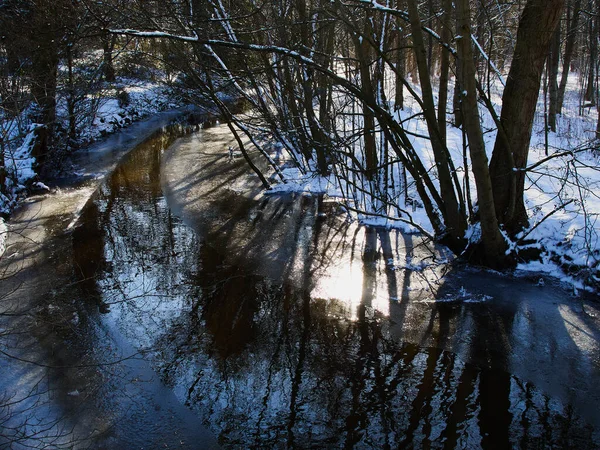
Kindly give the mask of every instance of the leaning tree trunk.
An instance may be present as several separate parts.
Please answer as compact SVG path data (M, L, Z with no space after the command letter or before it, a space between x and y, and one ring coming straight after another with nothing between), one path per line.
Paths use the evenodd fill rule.
M492 268L503 268L506 264L506 243L500 232L494 206L494 200L489 172L488 163L480 120L477 101L476 70L471 41L470 9L469 0L455 0L457 16L458 34L463 37L458 40L458 63L461 68L461 85L464 90L462 105L462 112L464 120L463 126L467 134L472 165L477 191L483 244L485 252L485 263Z
M548 55L548 85L549 99L548 122L548 126L552 132L556 132L556 120L558 112L558 78L559 62L561 38L560 37L560 26L558 26L553 36L550 47L550 51Z
M502 99L503 103L500 122L507 139L496 139L490 166L496 213L500 223L504 225L509 233L514 234L528 225L528 219L523 197L524 193L525 172L534 117L543 69L549 45L555 29L559 22L565 0L528 0L524 8L519 24L514 55Z
M573 4L570 1L567 10L567 24L565 48L563 56L563 62L562 73L558 91L557 109L557 113L560 114L562 110L568 77L570 70L571 62L573 57L577 35L577 30L579 23L579 13L581 5L581 0L575 0ZM572 16L568 17L570 13Z
M462 210L454 187L450 170L451 163L447 149L440 135L436 114L430 76L427 65L427 50L424 42L417 2L416 0L407 1L412 36L414 53L417 64L419 78L422 90L423 108L423 114L427 123L431 145L433 151L440 184L440 189L444 204L442 212L447 230L447 244L454 250L459 250L464 244L464 233L466 229L466 211Z

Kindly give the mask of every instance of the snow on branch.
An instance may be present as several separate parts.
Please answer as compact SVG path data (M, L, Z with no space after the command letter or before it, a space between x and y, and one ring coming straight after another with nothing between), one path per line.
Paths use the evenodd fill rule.
M189 42L199 42L199 38L194 32L194 36L177 35L175 34L159 31L143 31L131 29L109 29L108 31L113 34L119 34L133 36L137 37L158 38L165 38Z
M497 67L494 63L485 52L473 34L471 34L472 41L473 41L476 47L485 60L487 61L490 66L497 75L501 83L505 88L506 84L505 81L502 75Z
M355 0L360 4L364 5L372 9L392 15L398 17L407 22L409 22L409 17L408 12L382 5L375 0ZM439 34L430 28L423 25L421 25L421 29L426 33L431 35L434 39L454 56L458 55L457 54L456 49L450 46L448 42L443 42Z

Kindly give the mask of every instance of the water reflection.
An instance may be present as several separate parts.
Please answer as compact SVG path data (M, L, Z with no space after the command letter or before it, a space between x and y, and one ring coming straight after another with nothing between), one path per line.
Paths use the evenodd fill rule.
M546 289L502 286L503 279L490 274L448 270L454 266L434 264L448 256L428 247L419 238L388 230L357 227L336 214L335 205L316 196L249 198L222 183L244 172L243 163L226 163L226 154L197 145L219 139L208 130L177 143L177 152L198 152L196 158L204 169L201 192L182 207L194 216L185 224L170 211L161 189L161 155L169 139L132 154L86 208L79 227L73 235L74 265L89 316L98 316L152 359L155 369L183 403L195 411L227 447L461 448L558 447L596 448L599 420L593 406L600 395L592 380L598 376L598 324L572 312L579 322L578 344L564 324L565 305L571 302ZM565 372L586 380L573 393Z

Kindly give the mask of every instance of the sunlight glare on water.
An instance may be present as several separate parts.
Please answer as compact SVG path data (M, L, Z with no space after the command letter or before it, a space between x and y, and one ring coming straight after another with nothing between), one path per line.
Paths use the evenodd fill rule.
M335 305L334 310L348 320L357 320L359 307L363 305L367 307L369 311L378 315L388 317L389 313L390 298L387 292L386 286L381 286L376 274L380 274L386 270L385 262L380 258L375 261L362 261L353 251L352 255L345 254L338 261L331 265L325 273L316 280L316 285L311 295L315 299L325 299ZM355 248L360 250L369 252L365 238L365 229L363 226L356 235ZM374 273L365 273L365 264L369 264Z

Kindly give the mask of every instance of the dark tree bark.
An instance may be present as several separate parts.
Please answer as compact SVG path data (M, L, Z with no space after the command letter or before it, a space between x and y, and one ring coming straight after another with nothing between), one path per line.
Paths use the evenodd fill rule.
M598 52L598 21L596 17L589 17L589 59L587 77L586 89L584 97L584 100L588 102L592 105L596 105L597 100L596 83L597 62Z
M573 56L577 37L577 29L579 25L579 14L581 6L581 0L568 1L567 12L567 25L565 47L563 58L562 73L558 91L557 108L557 113L560 114L562 110L568 77Z
M404 87L403 80L406 76L406 58L404 48L406 44L403 34L405 32L402 26L402 21L398 18L396 18L396 50L394 54L396 67L395 78L395 110L400 110L404 108ZM398 7L400 7L400 2L398 2Z
M477 101L476 70L471 41L470 11L469 0L455 0L456 8L458 33L461 37L458 41L459 62L461 69L461 83L465 92L462 103L462 112L464 120L463 126L468 137L469 147L473 170L476 184L482 233L482 239L485 252L485 259L488 266L495 268L503 268L506 264L506 244L500 232L494 206L494 200L485 147L480 121Z
M320 174L325 176L328 175L327 154L328 145L326 136L317 120L313 103L314 96L313 81L314 69L300 65L299 69L301 72L298 77L302 80L304 107L305 112L312 139L313 146L315 150L318 169ZM311 35L309 16L306 9L306 2L303 0L297 0L296 3L300 27L300 37L302 44L299 53L306 57L310 56L310 50L313 46Z
M448 85L449 73L450 53L446 48L441 48L441 58L439 84L438 115L438 124L441 138L444 142L446 139L446 112L448 96ZM443 0L442 32L441 37L443 43L449 44L452 35L451 30L451 22L452 0Z
M456 73L454 90L453 95L453 123L454 127L459 128L462 124L461 101L461 92L462 88L460 84L461 73L460 72L460 66L458 63L456 66Z
M561 41L560 26L557 27L552 39L548 56L548 86L549 100L548 121L548 125L551 131L556 132L556 117L558 113L558 75Z
M104 78L107 82L115 82L115 71L113 61L113 52L115 45L116 36L112 35L107 32L104 32L101 37L103 49L103 65L102 67Z
M73 69L74 62L73 59L73 44L69 41L66 46L67 66L68 70L67 103L69 126L69 139L73 141L76 137L76 122L75 105L76 101L75 94L75 87Z
M0 137L0 194L6 194L6 183L5 185L6 177L6 173L7 175L5 164L5 149L4 142L2 137Z
M373 111L368 105L376 103L375 96L375 87L371 75L371 45L364 36L373 36L372 21L371 13L367 12L364 21L364 33L360 36L355 35L355 46L358 60L361 82L361 87L362 93L366 101L363 104L364 138L364 149L366 165L365 172L366 178L370 180L374 179L377 172L377 150L375 134L375 117Z
M600 0L595 0L596 8L596 15L594 19L595 25L595 32L592 38L596 43L596 57L597 55L597 49L598 41L600 38ZM600 139L600 99L597 98L596 106L597 108L598 116L596 132L596 139ZM598 92L597 79L595 89L596 97L598 94ZM599 68L596 66L596 72ZM597 61L594 62L597 66Z
M332 96L333 84L329 78L323 74L318 74L317 88L319 100L319 120L326 132L330 132L334 126L331 119L330 114L332 103ZM322 27L318 35L318 47L321 54L318 56L320 64L324 67L329 68L332 62L332 55L334 54L335 36L335 25L332 23Z
M500 122L507 139L498 139L495 144L490 165L490 173L493 185L493 192L497 217L509 233L514 234L528 225L528 219L523 197L526 167L533 122L544 64L550 42L561 16L564 0L528 0L521 16L518 29L516 46L503 97L503 103Z
M419 79L421 84L423 105L423 113L427 123L431 144L435 159L440 185L440 189L444 204L442 212L447 229L448 245L456 249L462 247L464 242L464 233L466 229L466 214L461 208L453 183L450 171L450 160L447 149L440 136L433 95L427 63L427 52L425 47L418 8L416 0L408 0L408 10L411 28L414 52L418 70Z
M45 125L44 131L40 131L39 138L39 146L37 146L35 155L38 166L43 167L53 139L56 114L57 74L59 61L58 44L58 38L56 30L57 23L50 23L50 26L36 30L32 30L32 36L31 73L31 94L38 107L34 120L38 123ZM34 16L32 26L43 23L43 18L48 11L41 8L33 12Z

